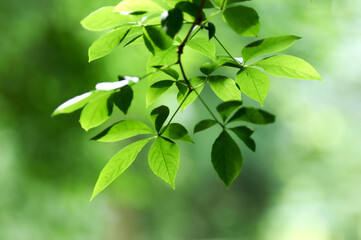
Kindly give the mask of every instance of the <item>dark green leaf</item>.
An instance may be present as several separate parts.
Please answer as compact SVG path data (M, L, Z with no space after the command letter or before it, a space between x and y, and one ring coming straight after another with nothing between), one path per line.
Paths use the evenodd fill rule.
M234 100L241 101L241 93L239 89L237 87L235 82L230 78L223 76L212 76L210 77L209 78L209 82L212 89L219 98L224 101L232 101Z
M222 132L219 136L215 141L212 147L212 151L211 155L212 163L219 177L223 181L228 189L230 185L233 182L240 172L242 168L243 160L241 152L235 141L232 138L226 131L222 131Z
M196 133L202 131L211 127L215 125L216 123L217 125L217 121L209 119L205 120L203 120L196 124L194 128L194 133Z
M163 105L156 108L152 111L150 116L153 123L157 132L159 132L167 118L169 114L169 108L166 106Z
M230 122L239 121L243 121L252 123L257 124L266 124L273 123L275 120L275 116L267 112L260 109L246 107L242 107L244 108L239 109L229 121Z
M290 78L299 79L305 79L318 80L322 81L321 77L315 69L308 63L302 59L293 56L285 55L277 55L262 60L253 64L254 65L263 68L266 72L275 76Z
M160 27L152 26L146 26L144 29L144 35L146 35L150 41L150 42L155 50L154 51L156 52L160 50L165 50L171 47L173 43L173 41Z
M104 122L109 118L112 113L113 100L111 96L113 92L111 91L103 91L103 94L101 94L95 98L90 101L84 108L81 113L80 120L81 127L87 131L90 129L98 126Z
M171 123L167 128L162 135L167 138L174 140L182 141L185 142L194 143L188 133L187 129L182 125L178 123Z
M225 66L237 68L241 68L241 63L239 62L235 62L235 60L229 57L221 56L217 58L215 62L211 63L207 63L203 64L200 68L201 72L205 74L205 75L209 75L219 68L220 67Z
M266 97L270 87L270 81L267 75L263 72L257 69L253 68L245 68L237 73L236 78L236 82L240 88L242 93L257 101L262 105L264 104L264 101Z
M170 140L162 138L163 137L158 137L151 147L149 153L148 158L148 162L151 169L157 176L172 186L173 190L175 187L175 178L178 170L180 154L179 149L175 143Z
M146 107L148 107L157 99L171 87L175 82L170 80L162 80L164 81L159 81L153 84L148 88L146 96Z
M276 52L281 51L288 48L293 45L295 41L300 39L301 38L293 35L287 35L285 36L281 36L262 39L251 43L244 47L242 51L242 56L245 62L252 58L259 56Z
M114 12L114 6L107 6L99 9L93 12L81 21L81 24L85 29L93 31L100 31L115 27L121 25L131 25L135 24L133 19L132 17L128 15L124 15Z
M170 76L176 80L180 79L179 78L179 73L175 70L172 68L168 66L152 66L157 69L158 69L163 72Z
M101 172L94 188L91 200L108 186L122 173L131 165L139 153L142 149L152 138L148 138L131 144L121 150L111 158L109 162L105 166Z
M214 24L212 22L208 22L208 34L209 40L213 38L216 32L216 28Z
M127 114L129 108L133 99L133 91L131 87L129 86L124 86L118 91L113 94L113 100L115 105L125 114Z
M223 121L227 121L226 120L230 115L231 114L242 105L242 102L240 101L230 101L222 103L217 106L217 110L223 120Z
M233 30L239 34L245 36L249 36L253 37L258 35L259 29L260 28L259 17L257 13L254 9L248 7L237 5L235 6L226 8L223 13L223 17L224 19Z
M119 141L142 134L152 134L155 132L145 124L139 121L135 120L126 120L114 124L103 131L94 137L93 136L92 140L96 140L102 142L112 142Z
M181 9L184 15L183 15L185 20L189 22L193 22L194 21L199 9L199 6L196 4L186 1L182 1L177 4L176 3L176 8L177 8ZM202 13L203 15L204 17L204 13Z
M96 40L90 47L88 52L89 58L89 62L93 61L94 60L105 56L112 52L124 39L130 30L127 28L120 28L109 32Z
M256 148L256 146L255 142L251 137L251 136L254 132L255 131L245 126L238 126L240 127L231 128L230 130L234 132L239 138L241 140L245 143L246 146L254 152L255 152Z
M175 9L172 9L163 13L161 17L161 24L163 29L166 33L168 35L172 38L179 32L182 27L183 23L183 15L182 11L178 8L173 8Z
M208 57L214 61L215 61L215 57L216 51L214 43L206 38L198 37L194 38L192 38L189 42L188 41L186 46L187 46L199 52Z

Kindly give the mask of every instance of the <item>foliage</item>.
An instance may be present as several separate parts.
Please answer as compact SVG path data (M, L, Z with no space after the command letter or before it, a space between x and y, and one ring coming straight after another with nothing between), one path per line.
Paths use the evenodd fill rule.
M93 140L105 142L114 142L140 135L148 135L142 140L132 143L115 154L101 172L93 192L92 199L105 188L130 166L144 146L152 141L148 156L149 166L154 173L174 188L180 157L180 151L175 141L194 143L186 128L182 124L173 122L174 116L198 99L209 112L212 119L205 119L195 125L194 134L219 124L222 129L220 135L216 136L211 151L211 161L219 177L228 188L241 171L243 160L241 150L233 138L238 137L252 151L256 150L255 141L250 137L255 130L242 123L261 124L261 125L275 122L275 116L261 109L243 106L241 97L242 93L263 105L270 87L270 82L267 73L275 76L298 79L322 80L316 70L307 62L294 56L275 55L257 61L257 57L279 52L291 46L301 38L291 35L272 37L254 41L243 48L241 58L234 58L217 37L217 28L210 20L220 13L231 30L243 36L256 37L260 29L259 16L254 9L244 5L245 0L195 0L191 1L171 0L123 0L116 6L107 6L97 10L80 22L84 28L93 31L110 30L94 42L89 49L89 61L93 61L109 54L119 45L128 46L135 43L143 43L150 52L146 75L136 77L120 76L118 81L97 84L94 90L76 97L62 104L54 111L53 115L73 112L82 108L80 124L86 130L100 126L112 115L114 105L126 115L133 99L133 86L146 78L149 82L146 97L146 106L149 107L175 84L178 91L176 98L179 104L178 108L171 114L169 108L164 105L155 107L150 114L154 129L139 121L133 120L124 120L114 124L95 136ZM203 75L190 77L184 71L182 57L185 47L189 47L208 57L212 62L201 63L199 67ZM218 118L201 96L203 88L208 84L212 90L223 102L216 107ZM238 70L234 79L213 73L220 67L230 67ZM223 48L227 55L216 55L215 42ZM208 38L195 36L202 31L208 31Z

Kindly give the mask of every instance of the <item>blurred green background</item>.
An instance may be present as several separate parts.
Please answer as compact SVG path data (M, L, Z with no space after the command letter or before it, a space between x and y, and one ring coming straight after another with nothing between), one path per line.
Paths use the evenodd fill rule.
M97 82L116 80L117 75L143 75L147 58L144 47L135 45L125 49L120 48L106 58L87 64L87 47L100 35L81 28L79 21L93 10L106 5L114 5L118 1L28 0L7 1L2 0L0 6L0 240L82 239L169 240L187 239L296 240L350 240L361 239L361 93L361 34L360 1L344 0L259 0L250 3L261 15L261 37L292 34L304 37L286 52L304 58L317 68L325 82L271 78L271 88L264 107L278 116L274 125L260 127L255 134L258 152L252 153L241 145L245 160L242 173L227 191L213 169L210 160L210 150L219 128L194 136L197 145L181 144L181 162L174 191L151 172L146 161L146 151L142 152L134 164L90 204L91 192L100 171L110 157L127 143L108 144L89 141L101 128L84 133L78 122L79 113L50 118L50 114L58 105L72 97L92 89ZM218 36L235 56L252 39L238 36L229 30L218 17ZM128 118L148 120L144 99L146 83L140 83ZM197 121L209 115L197 101L176 119L192 129ZM185 69L192 77L200 72L194 66L208 59L188 51ZM204 97L214 106L220 101L207 89ZM158 103L167 102L174 108L177 104L173 96L164 96ZM252 101L244 97L245 104L254 105ZM120 113L106 124L122 117Z

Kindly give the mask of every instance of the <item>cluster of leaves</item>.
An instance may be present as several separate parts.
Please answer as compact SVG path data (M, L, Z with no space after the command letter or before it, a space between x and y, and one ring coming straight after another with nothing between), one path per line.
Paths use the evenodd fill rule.
M171 115L168 107L163 105L154 108L150 115L154 129L137 120L123 120L110 126L92 139L103 142L114 142L140 135L149 136L125 147L112 157L101 172L93 192L93 198L104 189L129 167L146 144L154 139L148 155L149 166L155 174L174 188L180 157L180 151L175 141L193 142L186 128L179 123L172 122L175 115L198 99L208 110L212 119L203 120L194 126L194 133L205 130L215 125L221 126L222 130L212 146L211 161L219 177L228 188L241 171L243 160L241 150L231 135L235 135L254 152L257 146L251 136L255 130L241 123L266 124L274 122L275 116L260 109L242 106L241 92L263 105L270 86L270 81L267 73L276 76L297 79L306 79L321 80L320 76L310 64L299 58L287 55L276 55L254 61L258 57L278 52L290 47L299 37L290 35L267 38L255 41L245 46L241 53L243 57L233 57L216 35L216 27L210 20L218 14L222 14L223 19L233 31L243 36L256 37L260 29L259 16L255 10L244 5L245 0L123 0L118 5L104 7L92 13L81 22L84 28L93 31L110 30L94 42L89 49L89 61L104 57L120 45L124 47L137 43L143 43L150 52L146 75L142 77L119 77L118 81L97 84L95 90L76 97L59 106L52 115L74 112L83 107L80 118L81 125L86 131L104 123L112 114L114 104L126 115L133 99L133 85L144 79L148 79L148 89L146 95L146 108L152 106L156 100L173 86L178 89L177 99L179 106ZM213 61L200 64L200 71L205 75L188 78L182 64L182 56L186 46L206 56ZM216 107L219 117L215 116L210 108L200 95L207 83L222 103ZM237 70L234 79L213 73L220 67L230 67ZM226 56L216 56L215 42L219 44L227 54ZM207 32L206 37L195 36L201 32Z

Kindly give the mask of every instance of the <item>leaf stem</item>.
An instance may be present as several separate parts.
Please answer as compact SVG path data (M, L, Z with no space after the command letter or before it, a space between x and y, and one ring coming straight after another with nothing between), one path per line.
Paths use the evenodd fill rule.
M181 108L181 107L184 103L186 99L187 99L191 92L189 90L187 94L181 103L171 117L167 124L161 131L158 135L161 136L169 126L176 115Z
M207 110L218 124L223 128L225 127L216 117L211 110L207 104L203 99L198 93L196 90L194 90L196 93L198 97Z
M222 43L217 37L215 34L214 37L219 44L224 50L228 55L229 57L233 59L235 63L241 67L242 67L242 66L239 61L236 60L229 52Z

